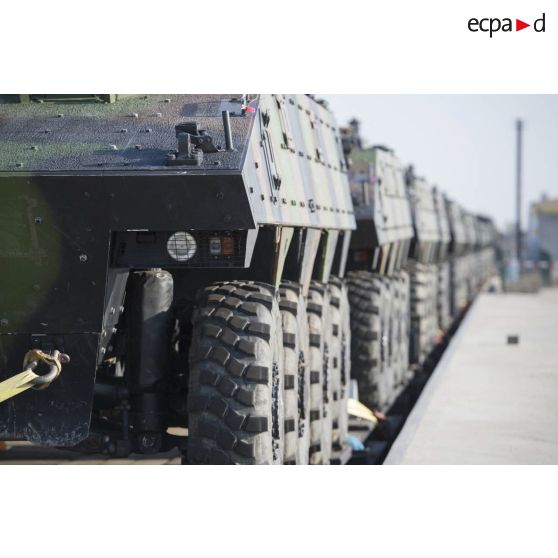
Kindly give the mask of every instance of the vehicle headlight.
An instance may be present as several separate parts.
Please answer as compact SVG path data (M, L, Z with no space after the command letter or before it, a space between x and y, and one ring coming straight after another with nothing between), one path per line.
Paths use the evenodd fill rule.
M167 241L167 250L170 257L177 261L182 262L190 260L196 253L197 247L197 243L193 235L184 231L180 231L172 234Z

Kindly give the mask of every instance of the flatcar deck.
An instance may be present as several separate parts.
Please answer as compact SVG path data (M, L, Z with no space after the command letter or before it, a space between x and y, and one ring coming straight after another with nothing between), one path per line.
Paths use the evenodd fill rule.
M79 464L100 465L104 464L151 465L155 464L166 465L177 465L181 463L181 456L178 450L152 455L133 454L127 458L116 458L100 454L84 455L74 451L51 448L38 447L26 442L9 442L0 454L0 465L5 464ZM349 424L350 434L363 443L373 430L373 425L369 422L357 419L352 419ZM333 453L331 464L346 465L353 455L352 449L347 444L339 451Z

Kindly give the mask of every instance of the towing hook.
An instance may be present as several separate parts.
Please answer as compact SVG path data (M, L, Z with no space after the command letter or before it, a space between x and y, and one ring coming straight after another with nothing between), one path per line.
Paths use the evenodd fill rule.
M56 350L50 356L38 351L31 353L28 368L37 374L37 377L32 380L31 385L31 389L42 389L46 387L55 380L61 371L62 365L70 362L70 357L66 354ZM47 373L40 375L37 372L37 368L42 362L47 368Z
M62 365L67 363L71 360L68 355L55 350L52 354L48 354L38 349L32 349L25 354L23 365L23 371L1 382L0 383L0 403L1 403L29 389L43 389L49 386L60 374L62 370ZM48 370L43 375L36 373L36 371L40 365Z

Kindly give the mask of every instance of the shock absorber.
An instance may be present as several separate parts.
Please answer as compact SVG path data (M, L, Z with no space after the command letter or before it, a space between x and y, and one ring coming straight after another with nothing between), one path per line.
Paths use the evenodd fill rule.
M171 341L174 322L172 309L173 293L173 278L169 272L159 269L135 272L130 275L126 304L128 324L127 331L126 372L131 397L133 438L136 444L136 450L145 453L154 453L160 450L166 426L166 416L167 408L164 381L168 376L171 364Z

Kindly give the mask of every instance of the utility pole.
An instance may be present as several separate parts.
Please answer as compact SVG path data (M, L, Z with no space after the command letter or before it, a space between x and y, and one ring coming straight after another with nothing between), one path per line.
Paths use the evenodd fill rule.
M521 182L522 168L522 142L523 122L521 119L517 119L516 124L516 253L520 274L523 268L522 255L522 242L521 219L521 206L522 194L521 190L522 186Z

